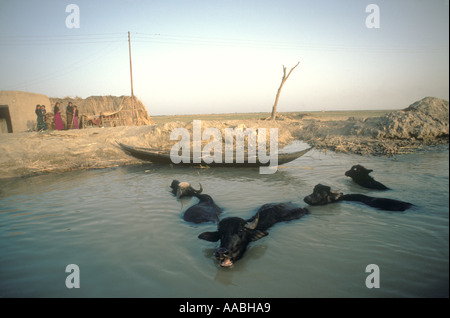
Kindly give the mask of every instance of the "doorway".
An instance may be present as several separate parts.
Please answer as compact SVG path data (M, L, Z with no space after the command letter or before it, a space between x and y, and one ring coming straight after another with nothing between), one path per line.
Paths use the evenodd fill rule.
M10 108L6 105L0 105L0 133L12 133L12 126L11 119L9 109Z

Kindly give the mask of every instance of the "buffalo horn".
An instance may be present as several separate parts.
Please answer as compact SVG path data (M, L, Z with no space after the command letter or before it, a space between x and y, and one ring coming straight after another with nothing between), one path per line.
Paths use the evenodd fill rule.
M256 217L252 222L248 222L245 224L245 228L252 230L253 230L257 227L259 220L259 212Z
M198 194L200 194L203 190L201 183L199 183L200 189L199 190L195 190L192 186L191 188Z

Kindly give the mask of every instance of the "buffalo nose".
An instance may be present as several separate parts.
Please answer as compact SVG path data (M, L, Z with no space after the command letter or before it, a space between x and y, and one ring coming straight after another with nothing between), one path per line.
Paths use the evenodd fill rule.
M216 250L215 255L216 258L227 256L229 253L228 249L224 248L218 248L220 249Z

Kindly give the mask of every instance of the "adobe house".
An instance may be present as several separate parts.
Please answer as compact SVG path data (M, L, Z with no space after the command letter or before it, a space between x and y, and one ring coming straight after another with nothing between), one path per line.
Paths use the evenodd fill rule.
M49 98L43 94L39 94L19 91L0 91L0 133L7 133L28 131L36 129L37 119L35 111L37 104L41 105L45 105L48 112L51 107Z

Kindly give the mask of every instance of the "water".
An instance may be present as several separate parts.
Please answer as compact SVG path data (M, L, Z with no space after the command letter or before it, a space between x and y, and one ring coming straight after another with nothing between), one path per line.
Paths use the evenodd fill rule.
M0 297L448 297L449 267L449 152L447 147L395 158L368 157L313 151L281 168L275 175L260 175L258 169L201 169L146 165L48 175L16 180L0 181ZM418 206L403 213L379 211L356 203L343 202L324 206L310 207L310 214L299 220L278 224L269 230L269 235L251 244L244 257L231 268L221 268L212 256L217 244L197 239L200 232L216 230L214 224L191 225L182 220L182 212L197 199L176 200L168 191L173 178L190 182L196 188L199 182L224 210L222 217L233 216L250 217L263 203L290 201L306 206L303 199L319 182L346 193L362 193L401 199ZM355 185L343 172L358 163L374 170L373 177L394 189L387 192L374 192ZM68 264L78 264L80 271L80 288L67 289L65 282L70 273L64 272ZM380 288L367 289L365 281L369 274L365 270L368 264L377 264L380 271ZM305 145L292 144L289 150L296 150Z

